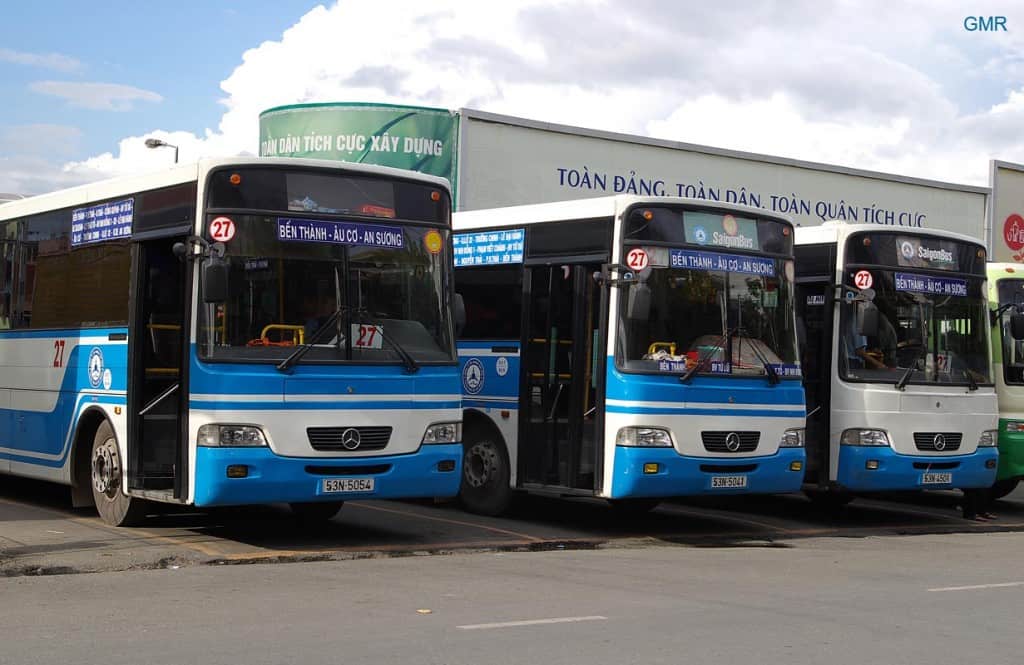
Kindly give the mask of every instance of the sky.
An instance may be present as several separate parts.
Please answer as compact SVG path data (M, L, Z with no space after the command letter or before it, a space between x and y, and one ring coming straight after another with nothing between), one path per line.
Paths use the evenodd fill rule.
M167 2L49 0L45 3L7 3L0 36L0 192L34 194L117 175L161 168L174 161L171 149L147 150L144 139L153 136L180 146L180 160L258 152L258 113L278 105L330 101L388 102L455 109L464 107L546 121L967 184L987 185L989 159L1024 163L1024 2L842 1L811 0L683 2L676 0L511 0L495 3L466 0L313 2L298 0L178 0ZM967 15L1006 16L1005 32L968 31L963 24Z

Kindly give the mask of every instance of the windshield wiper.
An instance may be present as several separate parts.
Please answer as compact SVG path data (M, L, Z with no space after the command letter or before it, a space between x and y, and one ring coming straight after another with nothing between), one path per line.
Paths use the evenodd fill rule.
M775 369L768 360L766 355L758 348L753 338L749 338L750 340L749 345L758 359L763 365L765 369L769 384L774 386L780 382L777 371Z
M419 371L420 367L418 363L411 354L388 333L386 333L383 325L378 325L368 322L362 315L366 313L365 309L353 310L357 316L356 321L362 325L373 325L384 341L388 342L403 362L407 373L415 373Z
M916 368L917 363L927 350L927 344L922 344L919 348L913 359L904 373L895 384L895 388L900 391L904 390L913 372Z
M679 379L682 383L688 383L692 377L703 364L709 359L711 355L719 350L724 350L723 343L727 340L739 330L738 326L726 330L716 341L715 344L704 351L694 366L690 367Z
M975 391L979 389L979 386L972 372L968 369L964 369L963 372L968 382L969 391Z
M322 335L324 331L330 329L337 321L340 316L348 308L343 305L331 314L325 322L310 335L309 340L298 347L292 353L276 366L276 369L282 372L286 372L304 356L314 345L317 339Z

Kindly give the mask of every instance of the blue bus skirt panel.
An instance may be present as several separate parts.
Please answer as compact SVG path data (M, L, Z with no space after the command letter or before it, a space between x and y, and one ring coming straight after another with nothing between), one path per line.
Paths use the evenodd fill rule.
M367 499L454 497L458 492L461 476L462 445L456 444L422 445L417 453L341 460L336 458L295 458L278 456L267 448L232 448L198 447L196 455L195 506L216 506L287 502L310 502ZM372 492L323 493L323 478L374 478L376 488ZM246 478L228 478L227 470L228 465L246 465ZM373 473L360 473L359 468L378 467ZM441 471L438 465L448 461L451 471Z
M844 489L867 492L930 489L971 488L989 487L994 483L997 471L998 449L994 447L978 448L974 454L941 457L929 456L901 455L887 447L840 446L837 483ZM947 484L922 484L924 473L951 473L951 482ZM866 465L869 460L878 461L877 470L867 470Z
M806 456L804 448L780 448L775 455L743 458L726 458L681 456L674 449L616 446L615 451L614 468L610 498L617 499L648 497L663 497L700 495L789 493L799 491L803 481ZM747 479L747 488L712 488L712 476L744 475ZM645 463L658 463L658 473L644 474L643 469ZM801 462L799 470L790 470L792 462ZM701 470L713 465L714 471Z

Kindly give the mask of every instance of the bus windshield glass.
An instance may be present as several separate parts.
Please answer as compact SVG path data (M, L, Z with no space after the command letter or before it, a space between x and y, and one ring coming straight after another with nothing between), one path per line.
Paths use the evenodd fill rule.
M794 326L793 265L791 260L773 257L657 246L626 246L626 256L634 258L642 251L649 268L646 277L620 289L619 328L617 358L620 368L633 371L734 376L761 376L773 374L779 378L800 378ZM649 301L649 311L636 311L637 300Z
M991 382L987 333L988 319L987 299L982 291L983 279L934 275L890 270L849 270L845 284L855 283L859 274L869 274L873 296L870 300L858 296L858 289L845 288L841 307L839 365L843 379L882 382L986 384ZM875 318L878 324L864 327L864 320Z
M1002 361L1005 383L1009 385L1024 385L1024 341L1015 340L1012 336L1010 330L1010 318L1013 313L1024 313L1024 279L1000 279L997 283L998 302L1000 308L1009 305L1002 313L999 322L998 328L1002 346Z
M853 234L847 242L838 348L840 374L845 380L893 383L897 385L950 383L972 386L992 383L988 341L988 305L985 291L985 250L975 243L934 236L892 233Z
M348 361L399 363L405 351L417 362L452 362L454 357L448 301L450 287L445 249L449 243L448 230L379 221L368 223L307 217L285 212L279 215L230 215L237 231L226 247L229 298L225 303L200 305L199 352L208 360L280 362L304 343L313 345L302 357L301 363ZM216 219L211 213L208 226Z

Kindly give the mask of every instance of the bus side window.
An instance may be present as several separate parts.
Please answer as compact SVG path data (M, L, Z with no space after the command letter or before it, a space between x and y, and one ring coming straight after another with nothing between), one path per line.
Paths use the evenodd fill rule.
M455 276L456 291L463 296L466 314L466 324L459 337L465 339L519 340L521 336L522 278L522 265L463 268L456 269Z

